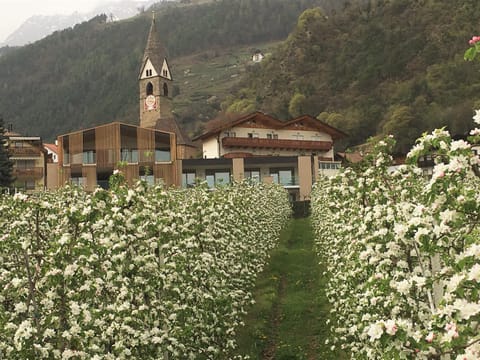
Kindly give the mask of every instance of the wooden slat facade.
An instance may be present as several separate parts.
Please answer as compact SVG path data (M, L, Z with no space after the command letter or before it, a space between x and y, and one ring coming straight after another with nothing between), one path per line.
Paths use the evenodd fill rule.
M77 164L81 165L83 160L83 132L78 132L76 133L72 133L69 137L70 164L71 162L72 166L73 164Z
M139 177L139 165L137 164L128 164L126 167L121 169L124 173L125 178L129 186L132 186Z
M120 159L120 123L112 123L107 125L106 125L95 128L96 150L96 158L97 166L101 168L105 167L109 167L116 166Z
M93 129L88 129L58 137L59 153L59 172L61 184L67 183L72 177L84 177L85 187L88 191L93 191L97 185L97 180L99 172L103 174L112 172L120 166L120 170L124 172L128 184L133 185L147 167L154 176L156 181L162 181L168 186L179 186L181 170L178 169L176 143L175 134L163 132L152 129L141 128L137 126L117 123L112 123L94 128L95 134L95 154L84 154L83 147L83 133ZM155 163L155 152L156 148L155 137L156 132L167 135L170 140L170 161L163 163ZM122 145L125 149L128 164L120 164ZM69 161L64 153L64 146L68 141ZM122 138L122 127L126 137ZM130 137L133 133L135 138Z
M86 177L86 185L85 189L88 191L94 191L97 183L97 170L96 166L92 166L91 165L87 166L84 166L82 170L82 174L85 179Z

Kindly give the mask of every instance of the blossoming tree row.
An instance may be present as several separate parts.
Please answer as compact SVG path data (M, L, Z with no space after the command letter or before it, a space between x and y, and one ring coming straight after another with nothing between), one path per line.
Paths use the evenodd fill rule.
M422 137L408 155L408 164L392 170L388 153L394 139L388 138L380 142L364 164L354 169L348 169L332 179L323 179L316 185L313 196L313 217L318 251L327 263L327 294L332 307L332 346L340 347L354 359L440 359L465 360L480 359L480 196L479 159L472 146L480 141L480 129L471 131L470 142L452 139L448 132L440 129ZM416 165L421 156L429 156L435 163L432 176L427 179ZM475 121L480 120L480 112L476 111Z
M166 191L159 187L151 188L139 182L134 189L121 185L117 174L112 191L98 190L91 195L77 188L69 188L28 198L21 195L0 198L0 330L0 358L11 359L225 359L235 347L234 336L246 307L252 302L250 290L276 242L290 212L286 192L276 186L239 184L213 191L200 187L195 189Z

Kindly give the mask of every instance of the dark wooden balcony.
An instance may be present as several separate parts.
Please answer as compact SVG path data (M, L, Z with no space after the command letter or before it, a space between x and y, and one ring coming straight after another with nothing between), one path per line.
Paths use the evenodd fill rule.
M26 168L15 168L14 166L13 171L13 176L20 179L30 178L34 178L37 179L43 177L44 172L44 168L40 167Z
M42 150L32 147L20 147L18 148L13 147L9 148L10 155L13 157L41 157L42 155Z
M253 138L231 137L224 137L221 144L225 147L233 147L256 148L286 149L311 150L329 151L332 147L332 142L326 141L295 140L279 139Z

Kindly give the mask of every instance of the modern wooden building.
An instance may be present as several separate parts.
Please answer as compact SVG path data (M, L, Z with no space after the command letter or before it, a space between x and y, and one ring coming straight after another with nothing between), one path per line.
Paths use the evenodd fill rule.
M175 134L137 126L114 122L108 124L63 135L58 138L60 173L60 179L61 183L69 182L83 186L91 192L98 186L108 188L108 181L114 170L118 169L125 173L127 181L131 184L137 179L142 178L151 184L161 182L168 186L179 184L179 170L177 166Z

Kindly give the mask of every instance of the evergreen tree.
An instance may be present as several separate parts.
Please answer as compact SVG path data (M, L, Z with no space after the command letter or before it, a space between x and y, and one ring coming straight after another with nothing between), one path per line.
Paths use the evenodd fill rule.
M0 188L9 188L12 184L14 179L12 175L13 167L13 163L10 159L10 156L7 147L7 142L6 131L4 125L3 117L0 116Z

